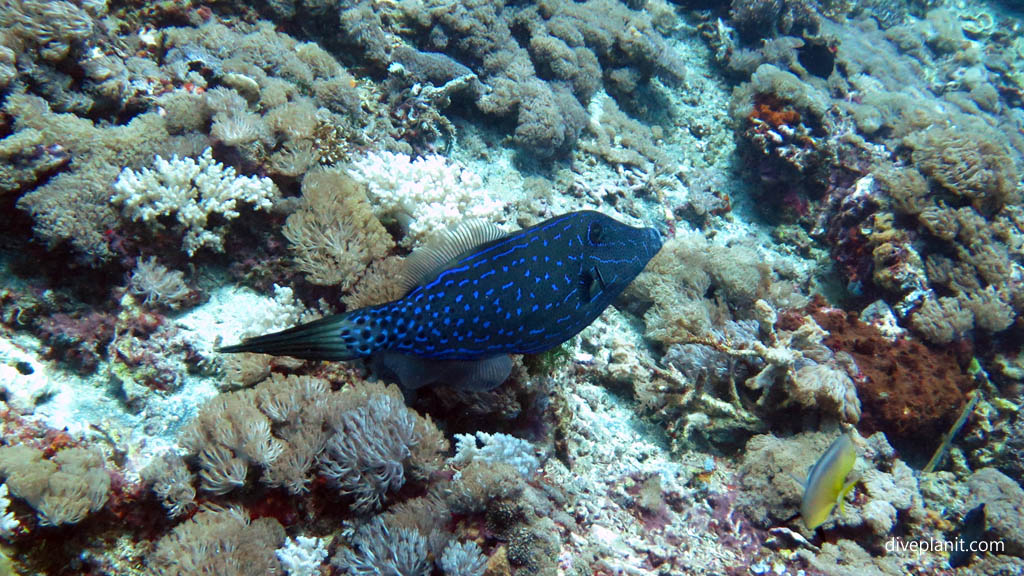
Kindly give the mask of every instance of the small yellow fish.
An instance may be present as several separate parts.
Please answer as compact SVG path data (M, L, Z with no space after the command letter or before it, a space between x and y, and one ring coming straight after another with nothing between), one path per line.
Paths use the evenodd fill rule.
M817 461L810 470L804 486L804 494L801 505L800 514L804 523L810 530L814 530L827 520L838 502L842 512L845 497L856 483L856 479L847 483L846 479L856 463L857 453L853 442L848 434L843 434L832 443L826 451Z

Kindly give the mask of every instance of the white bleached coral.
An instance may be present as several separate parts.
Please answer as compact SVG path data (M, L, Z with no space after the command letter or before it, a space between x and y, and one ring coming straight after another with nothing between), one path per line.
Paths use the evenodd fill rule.
M13 513L8 510L10 503L8 496L8 489L6 484L0 484L0 536L7 538L13 535L15 531L21 525Z
M284 546L276 550L276 554L288 576L317 576L321 574L320 568L327 556L327 551L322 538L298 536L294 538L287 538Z
M420 243L432 232L449 228L467 218L473 218L496 222L502 219L502 202L490 197L480 176L456 163L450 163L441 155L428 155L413 160L407 155L388 152L370 154L354 163L349 175L368 186L368 195L379 218L398 220L407 233L402 243L408 246Z
M157 217L174 215L183 231L183 248L190 256L201 247L207 246L218 251L223 250L223 232L207 229L210 214L217 214L227 221L239 217L238 202L250 204L256 210L270 208L278 190L269 178L238 176L235 170L214 160L211 149L207 148L198 159L173 157L169 160L156 156L153 169L146 168L136 171L125 167L114 185L115 192L110 201L121 205L122 212L136 221L153 222Z
M486 432L478 431L475 437L468 434L456 434L456 454L450 459L450 463L459 466L465 466L471 462L478 461L509 464L526 477L532 476L539 467L539 462L533 451L533 447L528 441L502 433L491 434Z

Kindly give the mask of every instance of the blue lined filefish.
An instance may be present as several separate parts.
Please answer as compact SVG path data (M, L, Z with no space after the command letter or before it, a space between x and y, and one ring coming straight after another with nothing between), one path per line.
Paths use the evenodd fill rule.
M246 339L240 344L219 349L223 352L251 352L318 360L339 361L371 357L375 370L394 377L408 390L434 383L481 390L496 387L508 377L512 364L509 354L536 354L564 343L593 322L641 271L662 246L661 235L653 228L634 228L596 211L579 211L558 216L510 234L490 224L471 222L441 235L440 240L416 251L406 260L407 291L403 297L387 303L344 312L275 333Z

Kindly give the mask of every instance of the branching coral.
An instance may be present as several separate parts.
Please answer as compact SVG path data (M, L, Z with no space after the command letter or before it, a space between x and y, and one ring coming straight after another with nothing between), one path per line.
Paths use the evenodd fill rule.
M491 434L479 430L474 437L468 434L456 434L456 453L449 462L456 466L465 466L472 462L501 463L510 465L525 477L529 478L534 474L539 465L539 461L533 453L533 446L525 440L501 433Z
M191 153L191 140L183 139L171 140L160 117L155 113L141 114L125 125L109 127L69 114L60 114L52 111L49 104L41 98L19 94L7 97L4 110L13 117L18 130L37 130L41 135L40 144L46 147L60 146L74 161L66 165L66 169L23 195L18 202L18 207L29 212L35 219L35 233L52 247L66 241L92 264L107 259L111 254L106 232L117 227L118 217L110 202L110 186L124 167L137 165L151 160L154 154L175 151Z
M374 214L363 188L347 176L335 171L312 172L303 179L303 198L301 207L287 219L282 232L289 241L297 265L311 283L321 285L339 285L346 291L357 283L371 263L384 257L393 245L391 238Z
M421 242L431 233L452 227L464 219L479 219L495 222L503 219L502 203L492 198L479 176L458 164L451 164L442 156L432 155L414 159L404 154L384 152L371 154L355 162L349 174L368 186L368 193L378 217L397 221L408 232L402 243L407 246Z
M300 536L293 538L288 538L284 547L276 551L276 555L289 576L317 576L321 574L320 567L328 555L323 539Z
M111 196L111 201L120 205L123 212L135 221L143 221L156 226L160 217L174 215L183 236L182 247L191 256L200 248L206 246L218 251L223 250L223 232L209 229L211 214L231 221L239 216L238 203L250 204L254 210L269 209L277 195L276 186L267 178L237 176L235 169L214 161L211 148L207 148L198 159L172 157L169 161L157 155L153 169L143 168L139 172L125 167L114 184L115 194Z
M20 526L20 522L16 518L13 513L8 510L10 503L8 496L8 489L6 484L0 484L0 537L10 538Z

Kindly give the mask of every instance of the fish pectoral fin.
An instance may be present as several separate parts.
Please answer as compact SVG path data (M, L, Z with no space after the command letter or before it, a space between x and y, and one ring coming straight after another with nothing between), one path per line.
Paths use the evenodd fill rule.
M805 479L801 479L794 474L790 472L788 475L803 488L806 488L806 477Z
M582 291L587 302L593 301L599 293L605 290L606 284L599 268L595 266L585 270L581 276L581 283Z
M428 359L391 352L374 355L373 363L374 369L381 377L397 379L403 389L412 390L428 385L437 384L461 389L483 391L495 388L507 379L512 367L512 360L507 354L480 360L440 360Z
M841 514L845 514L845 501L846 495L850 493L858 481L860 479L854 479L843 486L839 493L837 497L837 501Z
M602 290L606 289L607 285L599 267L595 266L593 268L594 274L599 283Z

